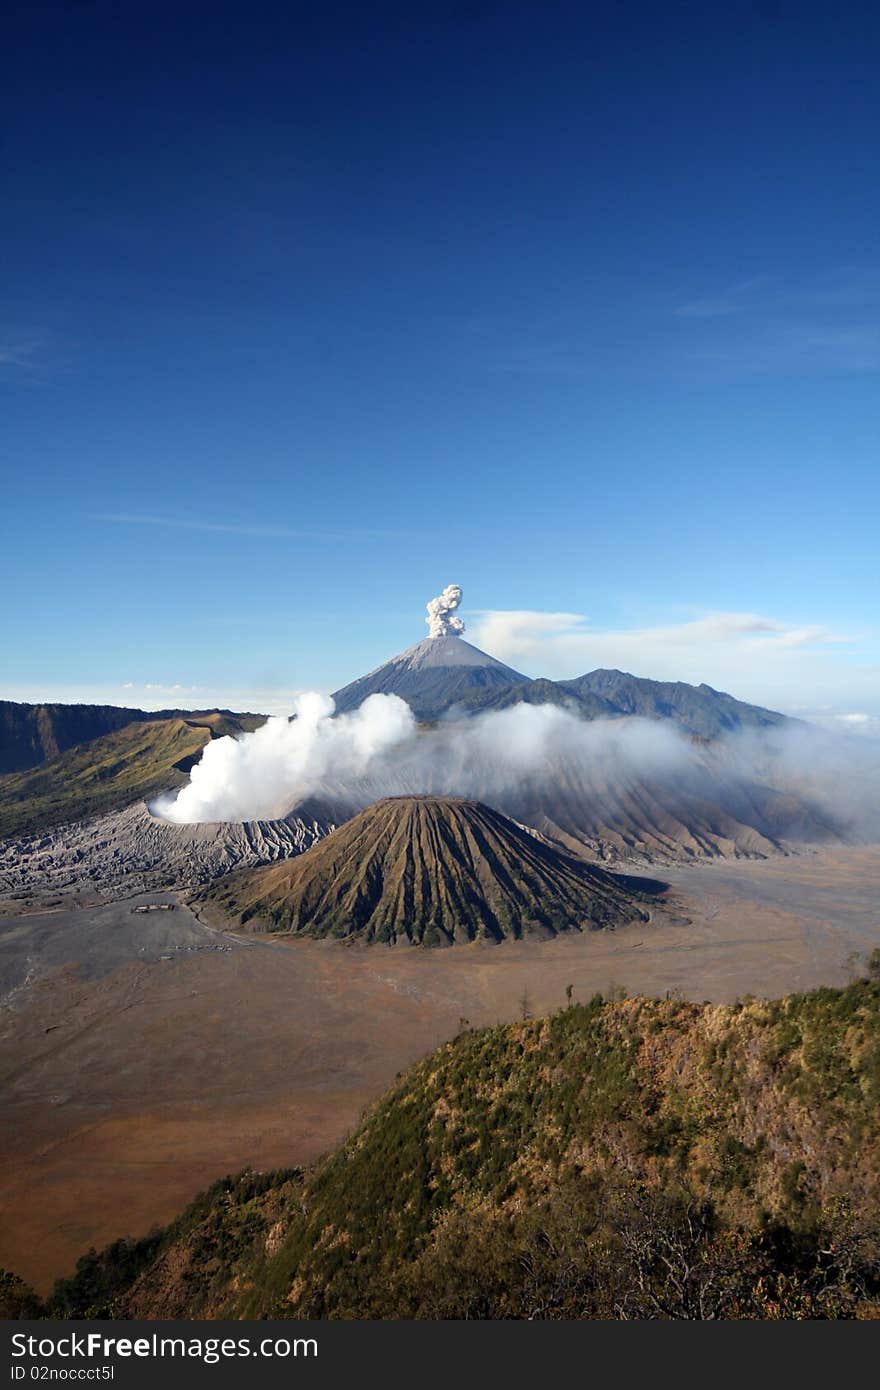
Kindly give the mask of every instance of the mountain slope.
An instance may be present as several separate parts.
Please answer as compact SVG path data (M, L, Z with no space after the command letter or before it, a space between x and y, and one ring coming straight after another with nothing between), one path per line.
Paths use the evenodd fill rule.
M119 730L129 724L151 718L144 711L111 706L50 704L35 705L9 701L0 701L0 774L26 770L56 757L71 747Z
M226 710L187 714L184 719L162 710L154 717L144 716L115 731L76 745L51 760L26 770L0 776L0 838L37 832L61 824L97 816L182 785L210 739L252 730L264 722L264 716L235 715Z
M358 707L370 695L376 693L395 694L406 700L421 721L435 719L459 702L468 700L482 693L498 691L528 681L526 677L481 651L456 635L427 638L373 671L349 684L334 694L337 711L343 713Z
M182 718L193 724L202 723L212 726L215 736L256 728L265 721L263 715L235 714L228 710L188 711L171 709L149 712L133 708L76 704L30 704L0 700L0 775L10 772L27 770L54 759L67 750L117 731L133 723Z
M520 704L550 704L569 709L586 719L617 718L620 712L611 702L587 691L580 694L568 684L543 677L494 690L477 691L460 702L469 715L488 710L502 710Z
M48 1310L57 1316L370 1318L577 1317L793 1318L876 1317L880 1311L880 988L875 977L845 988L727 1007L642 999L570 1007L549 1018L463 1033L416 1065L370 1112L347 1144L309 1174L248 1175L218 1183L164 1233L84 1257L72 1279L60 1283Z
M430 946L479 939L492 940L614 926L648 917L636 899L605 872L552 849L497 812L478 803L450 798L386 798L368 808L297 858L272 867L229 876L203 891L200 900L217 905L243 923L261 920L272 930L382 942L406 940Z
M705 684L696 687L682 682L661 682L637 677L615 670L597 670L571 681L558 683L562 689L572 692L581 703L599 699L616 715L634 715L652 719L673 719L681 729L694 736L712 739L725 732L749 728L767 728L792 722L783 715L736 699Z
M574 765L564 768L554 780L532 779L493 797L498 810L534 828L567 849L609 862L658 863L726 857L762 857L783 852L787 843L824 843L845 841L845 830L809 800L762 785L714 762L710 746L677 778L632 766L610 767L598 758L592 766Z
M29 770L0 777L0 838L95 816L184 783L186 774L212 736L209 724L192 724L179 718L132 723L119 730L71 749L51 761Z
M520 703L553 704L570 708L583 718L591 720L635 716L653 720L669 720L690 736L709 739L746 729L764 729L796 723L786 716L739 700L704 684L697 687L680 682L659 682L616 671L598 670L568 681L554 681L544 678L509 685L472 690L457 701L467 713L506 708Z
M373 693L396 694L408 702L419 720L432 721L455 707L468 714L523 703L565 705L588 719L613 718L633 715L656 720L672 720L684 733L703 738L714 738L726 732L749 728L765 728L790 723L784 715L744 702L704 684L697 687L681 682L659 682L615 670L597 670L567 681L529 678L454 635L428 638L333 694L338 713L350 712Z
M849 832L810 797L759 782L737 759L726 758L724 745L694 739L682 744L672 765L656 764L648 737L647 757L639 757L627 739L628 721L615 720L590 751L559 753L530 773L499 778L490 763L455 761L456 726L444 730L448 751L428 766L417 755L335 787L328 778L319 787L327 818L339 824L388 795L468 795L545 836L567 852L607 863L659 863L727 857L761 857L785 852L787 843L846 842ZM300 807L294 800L289 813L300 814Z

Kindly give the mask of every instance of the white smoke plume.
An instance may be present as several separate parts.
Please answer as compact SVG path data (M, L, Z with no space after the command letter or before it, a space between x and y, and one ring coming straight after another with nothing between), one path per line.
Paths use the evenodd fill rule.
M586 722L558 706L525 704L443 724L430 731L420 729L408 705L396 695L373 694L354 712L334 717L332 697L311 693L298 697L293 721L275 717L255 732L211 741L191 773L189 784L174 797L161 798L153 807L159 816L180 823L269 819L286 815L305 799L318 794L345 808L395 794L442 794L480 797L503 796L533 783L546 784L577 769L606 781L615 775L681 775L688 764L696 762L692 746L671 726L638 719Z
M164 818L180 823L269 819L283 816L295 801L323 782L363 777L398 745L412 739L416 723L408 705L396 695L372 695L354 712L333 718L334 703L331 697L310 691L299 696L294 705L294 718L274 717L254 732L237 738L225 737L210 742L190 774L190 782L173 798L162 798L153 809Z
M439 596L431 599L426 606L427 614L426 622L431 638L449 635L460 635L465 629L464 621L454 615L455 611L461 604L463 592L460 586L453 584L446 586Z
M880 762L880 745L835 738L806 724L730 735L707 746L680 733L672 723L633 718L587 721L560 706L522 704L421 730L406 702L394 695L373 694L356 711L335 717L332 698L311 692L297 698L294 719L275 718L253 733L209 742L186 787L154 804L155 813L177 823L255 820L282 817L315 795L348 815L382 796L430 794L472 796L520 818L519 809L538 801L555 805L571 788L586 790L603 817L632 795L641 808L646 794L659 809L701 805L707 800L752 814L756 788L775 788L783 797L782 813L792 826L788 836L798 840L798 816L808 839L818 823L865 840L880 836L880 812L876 792Z

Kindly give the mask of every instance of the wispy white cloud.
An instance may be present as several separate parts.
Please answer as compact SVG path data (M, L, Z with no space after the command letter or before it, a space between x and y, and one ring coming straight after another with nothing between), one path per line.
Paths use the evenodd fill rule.
M729 316L747 311L752 305L751 295L767 282L767 276L756 276L739 282L728 287L717 295L693 299L677 306L675 312L678 317L685 318L705 319Z
M47 363L44 355L46 344L44 336L35 332L23 331L0 326L0 372L6 378L12 378L31 383L38 382L47 371Z
M1 684L0 699L29 703L60 703L113 705L152 711L170 708L197 710L220 708L266 714L289 715L301 689L255 686L227 686L211 684L187 684L183 682L144 682L128 680L123 682Z
M469 638L478 646L531 675L567 679L597 668L616 668L649 678L711 684L747 699L791 706L795 701L830 699L833 710L852 708L850 700L861 699L880 708L880 667L863 661L862 639L815 623L788 623L758 613L711 612L686 621L653 626L603 630L593 628L585 616L566 612L490 611L476 614L469 622Z
M475 316L456 326L457 342L467 361L486 370L564 381L595 380L622 373L652 376L769 374L788 371L864 373L880 370L880 266L835 268L800 280L785 272L754 274L732 282L659 288L634 284L617 286L617 303L590 304L570 294L564 310Z
M244 525L236 523L215 522L198 519L169 517L134 513L98 513L89 515L89 520L104 524L126 526L138 526L242 536L287 539L336 540L350 540L356 537L382 539L392 538L399 533L391 531L359 529L355 531L319 531L267 525Z
M830 309L843 308L863 309L867 306L876 306L880 301L880 267L868 265L837 267L819 276L811 283L792 291L791 297L796 303Z
M773 647L799 647L848 642L850 638L832 632L820 625L788 625L755 613L713 612L683 623L615 631L591 629L587 616L568 612L543 612L520 610L483 610L477 614L476 628L481 641L491 644L491 650L522 658L529 654L558 657L614 651L639 652L659 644L680 649L701 649L720 643L734 643L757 650Z
M712 368L762 373L790 369L871 372L880 370L880 332L877 309L880 298L880 270L873 266L828 271L808 282L760 276L674 306L674 317L692 322L681 324L681 333L688 335L677 344L691 362Z
M700 299L688 302L677 307L675 312L678 317L700 319L722 317L741 312L743 306L721 298L713 299Z
M178 683L168 685L156 682L149 682L142 686L144 690L156 694L173 695L177 696L186 695L197 695L202 692L199 686L188 686Z
M164 708L199 709L219 708L273 715L289 715L301 690L255 687L227 687L210 684L186 684L182 682L126 682L101 703L123 703L150 711Z
M814 711L808 707L798 712L798 716L836 733L841 733L860 738L871 739L880 738L880 714L872 714L864 711L852 712L830 712L826 710Z

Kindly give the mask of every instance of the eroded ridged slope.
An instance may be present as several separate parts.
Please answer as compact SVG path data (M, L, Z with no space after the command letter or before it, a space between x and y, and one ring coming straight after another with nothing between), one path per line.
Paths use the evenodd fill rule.
M555 850L482 803L450 798L387 798L366 809L294 861L221 880L201 895L245 923L261 923L272 930L382 942L405 940L430 945L481 939L493 940L613 927L648 916L638 899L604 871Z

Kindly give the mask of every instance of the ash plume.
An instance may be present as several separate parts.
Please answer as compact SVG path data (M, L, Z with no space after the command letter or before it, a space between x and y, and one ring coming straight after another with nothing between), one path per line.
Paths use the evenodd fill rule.
M463 592L460 586L453 584L446 586L440 595L430 600L426 606L427 615L426 622L431 638L453 635L459 635L465 631L464 621L454 615L455 611L461 604Z

